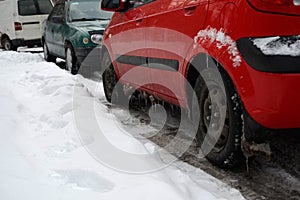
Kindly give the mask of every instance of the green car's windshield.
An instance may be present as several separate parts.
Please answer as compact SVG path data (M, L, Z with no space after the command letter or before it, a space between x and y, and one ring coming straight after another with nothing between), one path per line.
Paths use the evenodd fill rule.
M69 21L82 21L101 20L110 20L112 16L113 14L114 13L101 10L100 5L100 0L92 0L82 1L78 1L74 0L76 1L71 1L69 9Z

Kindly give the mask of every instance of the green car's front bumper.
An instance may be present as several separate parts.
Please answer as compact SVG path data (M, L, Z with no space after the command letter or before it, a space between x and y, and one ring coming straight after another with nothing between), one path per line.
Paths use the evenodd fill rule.
M78 61L80 65L79 73L85 77L93 79L98 79L100 78L96 75L94 74L99 74L101 67L100 60L100 56L101 46L99 45L97 46L91 47L87 47L81 48L83 47L78 48L74 48L75 53Z
M82 66L82 64L86 65L90 65L92 66L98 64L100 61L100 51L101 47L99 44L98 46L88 47L80 47L74 48L75 53L77 58L77 60Z

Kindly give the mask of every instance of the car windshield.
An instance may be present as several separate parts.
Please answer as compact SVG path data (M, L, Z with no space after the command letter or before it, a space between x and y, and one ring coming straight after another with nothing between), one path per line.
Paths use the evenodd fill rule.
M86 1L71 1L69 11L69 20L72 21L81 21L100 20L107 20L111 19L113 13L101 10L100 5L100 1L98 0L90 0Z

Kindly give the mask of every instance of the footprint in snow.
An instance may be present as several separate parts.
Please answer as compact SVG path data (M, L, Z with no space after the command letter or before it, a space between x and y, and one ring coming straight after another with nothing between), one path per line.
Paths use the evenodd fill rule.
M47 155L53 157L58 157L62 156L62 155L73 151L77 149L83 145L78 141L78 143L74 138L63 145L59 146L50 146L47 150Z
M60 115L64 115L68 113L73 111L73 106L74 108L73 102L68 102L70 103L67 103L61 107L58 111L58 112Z
M60 115L57 113L52 113L48 114L44 114L40 116L39 121L43 122L47 124L52 128L57 129L61 129L65 127L69 124L69 122L61 119L61 115Z
M114 184L108 180L98 174L94 172L82 170L55 170L55 173L51 175L51 178L55 179L60 185L64 185L73 189L82 190L91 190L102 193L107 192L113 189L114 188Z

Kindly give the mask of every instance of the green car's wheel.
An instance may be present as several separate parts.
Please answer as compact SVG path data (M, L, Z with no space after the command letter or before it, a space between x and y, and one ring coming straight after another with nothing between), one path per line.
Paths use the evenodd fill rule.
M65 50L66 60L65 58L66 62L66 69L72 74L77 74L79 69L79 64L78 64L76 56L73 48L71 44L67 44Z
M48 62L55 62L56 61L56 57L50 54L48 48L47 44L46 43L45 41L43 45L44 59Z

